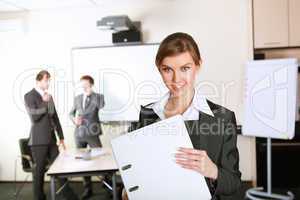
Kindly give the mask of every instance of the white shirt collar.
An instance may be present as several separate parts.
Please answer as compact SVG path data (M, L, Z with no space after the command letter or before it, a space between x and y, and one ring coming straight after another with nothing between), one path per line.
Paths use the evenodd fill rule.
M85 92L83 92L83 96L84 98L93 94L93 90L90 94L88 94Z
M43 96L45 93L45 91L36 86L35 89L39 94L43 97Z
M93 94L93 90L89 95L85 92L83 92L83 97L82 106L84 109L85 105L85 101L87 97L87 96L91 96Z
M205 96L198 91L196 89L194 95L191 105L188 108L182 115L185 120L198 120L199 118L199 111L200 111L214 117L214 115L207 102L207 100ZM170 92L167 92L161 99L153 104L152 107L154 111L159 117L161 119L165 119L164 110L164 108L169 98L170 94Z

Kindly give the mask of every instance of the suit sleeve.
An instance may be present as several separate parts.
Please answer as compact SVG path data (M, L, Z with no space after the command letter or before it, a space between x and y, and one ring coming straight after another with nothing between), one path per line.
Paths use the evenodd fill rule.
M241 173L239 170L239 155L238 150L236 145L237 141L237 130L235 114L232 111L230 119L226 125L224 134L223 139L223 146L221 160L221 164L218 168L218 176L216 182L216 189L215 194L220 195L231 195L240 187L241 183Z
M100 94L99 97L99 109L103 108L105 105L104 95L102 94Z
M48 114L48 103L43 101L41 102L43 103L37 104L36 102L33 95L29 94L27 94L24 96L25 106L27 111L30 116L33 122L39 122L41 118L47 114Z
M51 116L53 120L55 127L55 129L60 140L63 140L64 138L63 132L60 122L55 106L54 102L51 96L51 102L50 100L51 104L50 102L51 107L49 107L49 113L51 113Z
M76 113L76 96L74 99L73 105L69 113L69 116L72 122L74 123L73 118L75 117Z

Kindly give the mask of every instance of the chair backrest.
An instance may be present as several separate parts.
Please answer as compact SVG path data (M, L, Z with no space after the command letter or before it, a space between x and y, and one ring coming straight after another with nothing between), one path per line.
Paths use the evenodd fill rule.
M29 139L27 138L23 138L19 140L19 146L21 154L21 155L25 155L30 157L32 161L32 156L30 148L28 145ZM31 165L29 161L23 157L21 157L22 165L23 170L26 172L31 170Z

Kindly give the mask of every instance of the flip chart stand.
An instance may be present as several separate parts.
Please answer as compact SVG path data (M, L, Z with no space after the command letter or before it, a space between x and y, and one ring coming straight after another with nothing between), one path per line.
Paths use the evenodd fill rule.
M294 196L292 192L288 191L287 194L287 195L276 194L272 193L272 177L271 173L272 171L271 158L272 154L271 143L271 139L269 136L267 139L267 192L263 191L262 192L263 188L252 188L246 191L246 197L252 200L263 200L273 198L271 199L289 200L293 200L294 198Z

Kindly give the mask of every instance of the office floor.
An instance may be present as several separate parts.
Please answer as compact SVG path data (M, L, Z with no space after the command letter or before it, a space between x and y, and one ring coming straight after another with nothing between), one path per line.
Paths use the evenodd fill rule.
M15 199L14 197L15 185L12 183L0 183L0 200L10 200ZM94 196L89 199L94 200L107 200L112 199L109 192L107 192L104 188L103 190L102 184L97 182L93 184L94 192ZM31 183L26 183L19 196L18 200L31 200L33 199L32 194L32 187ZM241 190L237 192L235 196L227 200L244 200L245 192L250 186L248 183L243 183ZM73 182L72 181L71 186L79 197L83 190L82 184L79 182ZM297 189L293 190L292 190L296 196L295 200L296 199L300 199L300 188ZM50 199L49 194L49 185L47 182L45 185L45 190L48 196L48 199Z
M15 189L15 184L13 183L0 183L0 200L11 200L15 199L14 195ZM96 182L98 183L93 183L94 196L89 199L94 200L107 200L112 199L110 193L104 189L103 190L102 183ZM33 200L32 188L32 184L30 183L26 183L23 188L19 196L18 200ZM78 182L72 182L71 185L72 188L78 196L79 198L83 191L83 187L82 183ZM44 188L47 195L47 199L51 199L50 196L50 187L49 183L46 183ZM22 184L18 184L18 186L20 185Z

